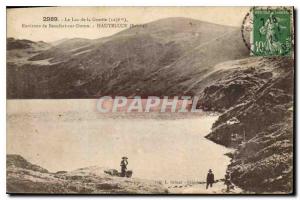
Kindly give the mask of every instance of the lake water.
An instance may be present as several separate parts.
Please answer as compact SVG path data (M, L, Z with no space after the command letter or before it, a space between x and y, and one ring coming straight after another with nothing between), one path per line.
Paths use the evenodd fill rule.
M152 115L148 113L140 114L138 116L121 114L105 115L95 112L95 100L7 100L7 107L8 111L7 118L7 153L20 154L29 161L39 165L53 172L61 170L73 170L79 168L96 165L120 170L121 156L127 156L129 160L128 169L133 170L135 177L159 180L205 180L208 169L212 169L216 178L223 178L230 160L225 154L230 150L204 138L209 132L213 123L218 116L205 113L178 115L180 114L158 114Z

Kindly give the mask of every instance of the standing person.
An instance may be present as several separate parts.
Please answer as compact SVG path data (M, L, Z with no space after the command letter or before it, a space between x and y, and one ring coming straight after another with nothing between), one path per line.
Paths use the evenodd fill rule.
M225 179L224 184L227 186L226 189L227 187L226 191L229 192L230 190L231 182L231 178L228 170L225 175Z
M122 160L120 164L121 168L121 177L125 177L126 173L126 171L128 163L127 159L129 158L125 157L122 157Z
M206 189L208 189L208 186L212 187L214 182L214 174L213 174L211 169L209 169L207 176L207 182Z

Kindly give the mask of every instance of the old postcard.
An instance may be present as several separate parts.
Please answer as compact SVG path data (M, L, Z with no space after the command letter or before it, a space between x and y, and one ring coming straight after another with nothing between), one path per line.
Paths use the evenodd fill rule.
M294 7L49 7L7 8L7 193L14 194L294 194L294 126Z

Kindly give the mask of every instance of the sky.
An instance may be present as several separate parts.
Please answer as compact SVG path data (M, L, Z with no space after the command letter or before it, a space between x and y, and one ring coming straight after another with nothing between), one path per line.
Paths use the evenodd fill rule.
M66 38L72 38L76 37L94 39L109 36L123 30L125 28L96 28L96 24L101 22L84 22L94 26L95 27L85 28L22 28L22 24L29 25L40 25L44 24L48 26L49 23L54 24L82 24L83 22L66 22L64 18L95 18L99 19L104 18L108 19L123 18L127 19L127 24L143 24L163 18L174 17L183 17L196 19L213 23L238 27L242 25L242 20L249 10L249 7L49 7L45 8L29 8L7 9L7 37L12 37L20 39L28 39L34 41L39 41L52 42ZM43 21L43 17L57 17L59 21L55 22Z

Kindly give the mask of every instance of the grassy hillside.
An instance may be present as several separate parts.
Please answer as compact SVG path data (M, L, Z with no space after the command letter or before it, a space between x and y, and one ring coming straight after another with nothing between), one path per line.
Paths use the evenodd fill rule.
M138 27L125 30L109 37L91 40L76 38L62 41L57 45L37 53L26 59L21 67L13 62L9 62L7 68L7 98L93 98L105 95L120 95L129 96L136 95L145 96L154 95L159 96L164 95L171 96L176 95L193 94L197 91L189 89L191 84L197 81L211 70L214 65L220 62L246 57L250 54L242 41L238 28L223 26L186 18L168 18L149 23L144 28Z

